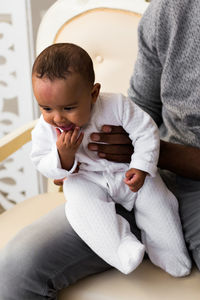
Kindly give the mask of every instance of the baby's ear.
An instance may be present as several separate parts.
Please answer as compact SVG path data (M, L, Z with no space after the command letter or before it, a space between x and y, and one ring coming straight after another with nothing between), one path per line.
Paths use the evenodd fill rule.
M99 83L95 83L92 89L91 93L92 99L92 103L95 103L99 94L101 86Z

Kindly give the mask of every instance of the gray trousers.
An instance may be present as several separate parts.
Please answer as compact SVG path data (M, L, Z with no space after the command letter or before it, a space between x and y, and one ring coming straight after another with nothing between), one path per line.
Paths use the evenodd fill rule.
M4 249L0 250L0 300L29 300L56 299L57 291L89 275L107 270L111 267L95 254L92 251L75 233L65 217L64 204L19 232L7 245ZM199 269L200 267L200 182L188 180L165 172L162 176L168 187L172 190L179 200L181 217L186 240L188 246ZM139 236L139 232L136 227L133 213L125 211L122 207L117 207L117 211L128 220L135 235Z

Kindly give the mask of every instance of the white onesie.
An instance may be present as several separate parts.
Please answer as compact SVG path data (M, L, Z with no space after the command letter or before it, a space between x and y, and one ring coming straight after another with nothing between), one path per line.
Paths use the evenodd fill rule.
M185 244L179 217L177 200L164 184L157 171L157 164L159 153L159 136L158 129L151 117L129 99L120 94L101 93L93 107L89 123L83 128L84 136L82 143L77 152L74 164L70 171L62 170L56 144L57 137L55 128L44 121L42 115L32 134L32 147L31 158L36 167L44 176L55 179L67 178L64 182L63 188L66 199L66 215L72 227L83 240L101 257L108 263L127 275L141 263L145 250L154 264L160 267L170 274L177 277L186 275L190 273L191 263ZM100 131L104 124L122 126L129 135L134 147L134 151L130 164L110 162L104 159L100 159L96 153L88 150L88 145L91 133ZM143 186L137 193L133 193L123 181L126 172L130 167L142 170L148 173ZM115 203L119 203L128 210L134 209L136 222L141 231L143 244L131 233L129 224L125 219L116 213ZM73 173L79 161L79 173Z

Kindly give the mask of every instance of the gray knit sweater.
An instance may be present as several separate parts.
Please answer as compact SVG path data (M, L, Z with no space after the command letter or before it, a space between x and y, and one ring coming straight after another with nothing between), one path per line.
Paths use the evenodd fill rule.
M139 51L137 61L134 68L134 72L130 82L129 95L135 102L151 115L160 128L161 138L168 141L200 147L200 0L152 0L140 23L138 31L139 37Z

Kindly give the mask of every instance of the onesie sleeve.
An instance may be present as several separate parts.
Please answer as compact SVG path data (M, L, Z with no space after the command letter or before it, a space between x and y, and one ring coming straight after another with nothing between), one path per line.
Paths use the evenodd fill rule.
M158 127L150 116L138 106L132 102L129 98L125 98L123 102L123 128L128 132L134 148L134 152L131 158L130 168L134 168L142 170L148 173L153 177L154 177L157 171L157 164L159 155L160 141Z
M41 116L36 126L32 132L32 149L30 155L30 157L34 165L39 172L46 177L54 179L60 179L66 177L70 174L73 173L77 166L77 161L75 160L73 167L69 171L62 169L59 156L56 145L56 133L54 128L53 128L43 120L43 117Z

